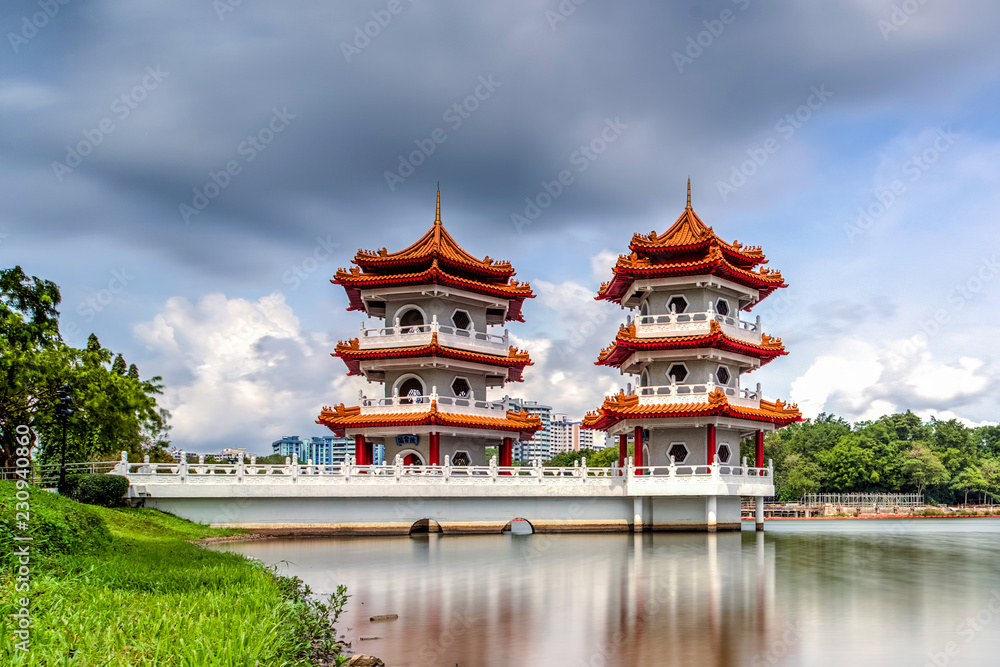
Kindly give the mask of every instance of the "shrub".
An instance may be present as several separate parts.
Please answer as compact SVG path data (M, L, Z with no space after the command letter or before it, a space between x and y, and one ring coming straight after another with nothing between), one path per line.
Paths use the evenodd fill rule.
M129 487L129 481L123 476L108 474L85 474L67 478L67 495L79 502L106 507L118 507L124 504L123 498Z

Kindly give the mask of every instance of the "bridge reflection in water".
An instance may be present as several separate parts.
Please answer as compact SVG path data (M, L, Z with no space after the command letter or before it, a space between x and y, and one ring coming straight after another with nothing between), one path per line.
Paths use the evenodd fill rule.
M320 593L331 593L339 582L347 584L352 597L340 625L357 651L378 655L389 665L548 665L736 665L767 649L788 621L774 616L774 553L761 532L704 534L563 535L442 537L429 535L395 538L288 540L224 546L271 562L288 561L286 571L301 577ZM399 613L399 621L370 623L370 615Z

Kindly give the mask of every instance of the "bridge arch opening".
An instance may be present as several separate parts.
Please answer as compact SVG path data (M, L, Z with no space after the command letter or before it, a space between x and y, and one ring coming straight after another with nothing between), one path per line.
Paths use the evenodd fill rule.
M415 521L411 526L409 531L409 535L418 534L443 533L442 529L439 523L435 520L429 518L426 518Z
M502 530L503 533L509 532L513 535L532 535L535 531L533 525L527 520L523 518L515 518L506 524Z

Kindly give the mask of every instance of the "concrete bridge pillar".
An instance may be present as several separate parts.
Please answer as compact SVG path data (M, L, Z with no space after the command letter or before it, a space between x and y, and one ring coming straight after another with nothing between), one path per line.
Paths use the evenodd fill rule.
M641 533L643 530L645 520L644 511L644 502L642 497L635 497L633 500L634 513L633 524L633 529L635 533Z
M755 517L756 531L764 531L764 498L758 495L755 499Z
M708 532L716 532L717 528L717 499L716 495L706 496L706 510L707 528Z

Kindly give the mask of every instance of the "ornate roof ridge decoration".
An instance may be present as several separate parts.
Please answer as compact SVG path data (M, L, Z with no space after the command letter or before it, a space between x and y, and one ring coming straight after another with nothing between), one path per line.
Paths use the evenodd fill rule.
M616 339L608 346L602 349L595 364L619 367L632 352L641 350L694 349L708 347L759 357L762 366L778 356L787 354L780 338L774 338L762 333L762 343L756 344L735 338L725 333L719 323L713 320L710 324L710 333L681 336L671 336L640 338L636 336L634 323L620 328Z
M437 191L436 217L432 225L418 240L402 250L390 253L384 248L374 251L359 249L352 262L370 271L380 272L418 264L435 259L459 269L464 269L492 279L508 278L515 274L511 262L492 259L488 256L479 259L467 252L447 231L441 222L440 209L440 190Z
M722 390L716 389L707 396L708 401L701 403L657 403L640 405L637 395L625 395L623 391L616 395L607 397L599 409L587 413L582 422L582 427L600 430L606 430L621 421L632 419L642 419L723 416L761 422L769 422L779 427L803 420L796 404L787 404L779 400L773 401L760 400L760 408L752 408L731 404Z
M604 299L618 303L630 284L636 280L660 277L708 274L718 275L759 290L766 295L778 288L785 286L780 270L772 270L762 266L755 271L732 264L717 245L707 245L704 256L684 261L676 258L657 260L646 257L641 257L634 251L628 255L620 255L613 269L614 275L610 281L602 282L595 299L600 300Z
M439 260L435 257L428 268L412 273L385 274L364 271L356 267L338 269L332 283L342 285L347 290L350 303L348 310L366 310L360 295L360 290L382 287L406 285L441 284L476 293L505 299L512 302L506 319L510 320L523 321L520 306L524 299L535 297L529 283L507 278L487 282L459 276L447 271L439 265Z
M541 418L522 410L518 412L507 410L504 417L488 417L459 413L452 413L439 410L436 401L432 401L428 410L422 412L400 413L374 413L366 415L362 414L360 406L346 407L342 403L332 409L325 405L316 422L333 430L336 435L343 436L346 428L365 428L401 426L445 426L500 430L518 432L525 436L529 436L542 428Z
M508 355L504 356L443 346L438 341L435 331L429 343L417 345L366 349L360 349L359 339L355 338L347 341L339 341L332 356L342 358L349 369L348 375L361 375L360 362L366 360L393 358L437 357L483 363L489 365L503 367L509 370L508 381L522 381L522 373L525 366L534 365L527 351L509 345Z

